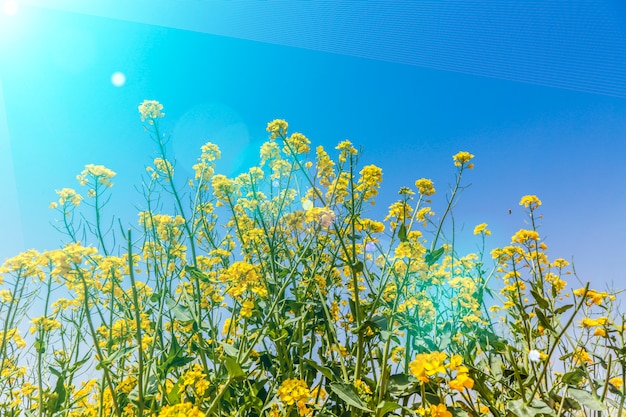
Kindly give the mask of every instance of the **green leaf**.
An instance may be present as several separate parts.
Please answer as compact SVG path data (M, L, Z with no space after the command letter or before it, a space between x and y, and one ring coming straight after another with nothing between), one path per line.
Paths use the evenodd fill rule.
M575 306L573 304L569 304L558 308L554 311L555 315L558 315L563 313Z
M194 360L194 358L189 356L184 356L184 350L180 346L178 342L176 337L172 334L170 348L166 357L161 364L158 365L157 368L162 375L166 375L172 369L182 367Z
M220 344L223 348L226 355L237 358L239 354L238 348L237 350L233 345L222 342L219 342Z
M574 371L568 372L564 374L562 378L562 382L571 385L575 386L579 384L583 379L585 375L584 371L580 368L576 368Z
M466 411L459 407L456 407L452 406L447 408L447 410L451 413L453 417L470 417L470 416Z
M58 370L51 366L49 366L49 369L51 373L58 377L61 377L61 371Z
M309 359L303 358L302 361L309 366L315 369L324 375L327 379L332 381L334 376L331 369L318 364L316 362Z
M530 292L533 296L537 302L538 306L542 309L548 309L549 305L548 301L538 292L534 290L530 290Z
M224 360L227 369L230 377L236 381L240 381L245 378L245 374L236 359L228 356L226 356Z
M174 385L171 389L167 391L167 396L168 404L173 405L179 404L181 395L180 390L183 379L181 377Z
M363 272L364 268L364 266L363 264L360 260L358 261L352 265L352 269L357 273Z
M165 299L165 303L169 309L176 319L182 322L189 322L193 321L193 317L188 307L177 302L173 299L169 297Z
M356 390L353 385L349 384L335 382L330 384L330 389L343 400L346 404L359 409L373 413L374 411L367 408L358 395Z
M392 395L397 396L404 396L409 395L415 392L415 385L416 379L409 375L405 374L394 374L389 377L388 384L388 390Z
M548 330L553 331L555 331L554 330L550 322L541 309L535 307L534 312L536 313L538 320L543 327Z
M64 378L60 375L57 380L54 392L57 395L50 398L48 405L48 410L53 414L59 411L66 399L66 395L67 393L64 384Z
M440 338L439 343L439 351L444 351L449 345L451 341L451 332L449 331L444 330L444 331Z
M437 262L441 257L444 253L445 250L444 247L440 247L440 248L432 252L428 251L424 259L428 265L429 266L431 266Z
M398 233L398 238L399 238L401 242L405 242L408 240L407 237L407 230L405 225L403 224L401 224Z
M542 415L554 417L557 417L553 410L545 402L536 399L531 402L528 406L522 398L517 400L509 401L507 406L508 410L512 412L516 417L533 417L538 415Z
M192 278L197 279L204 282L210 282L210 278L204 273L197 268L197 267L186 265L184 268L185 270Z
M136 349L136 347L128 346L130 347L120 348L113 353L109 356L103 359L99 364L108 366L110 365L119 359Z
M34 343L34 345L36 353L41 354L45 353L45 343L41 338L37 338Z
M595 395L588 391L569 387L568 394L579 403L583 406L593 410L602 411L606 409L606 405L601 402Z
M384 416L389 413L392 412L401 407L401 405L395 402L389 401L383 401L378 404L377 409L381 410L380 411L378 415L383 416Z
M489 360L491 372L493 376L496 380L500 380L502 378L503 374L503 362L500 356L501 355L495 355L495 354L490 356Z

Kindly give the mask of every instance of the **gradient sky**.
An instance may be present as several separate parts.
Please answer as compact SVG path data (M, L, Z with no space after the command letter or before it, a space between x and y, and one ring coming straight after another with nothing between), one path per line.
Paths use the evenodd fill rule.
M267 122L280 117L317 144L331 148L346 138L364 149L362 163L382 166L384 174L383 189L371 216L383 217L401 186L412 186L418 177L433 178L441 201L455 172L450 156L463 149L475 153L475 169L465 178L470 185L455 208L458 239L466 250L476 249L471 233L475 225L486 221L492 231L488 247L507 245L513 232L526 227L524 213L517 203L524 194L536 194L543 200L541 229L551 256L574 260L580 280L591 281L597 289L626 288L626 273L623 267L626 245L626 8L621 1L319 1L106 1L55 0L0 2L0 124L0 260L28 248L55 249L64 239L51 225L58 214L47 207L56 198L55 189L78 186L75 177L87 163L102 164L117 172L109 211L134 224L143 198L134 188L156 152L143 128L136 107L145 99L155 99L164 104L163 130L172 135L170 150L177 163L177 175L189 176L200 146L209 140L219 144L223 151L222 172L233 175L255 163ZM126 75L126 83L118 88L111 83L111 75L118 71Z

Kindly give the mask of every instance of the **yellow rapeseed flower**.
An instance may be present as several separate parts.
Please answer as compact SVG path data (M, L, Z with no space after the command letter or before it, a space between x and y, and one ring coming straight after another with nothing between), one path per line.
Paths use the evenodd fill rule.
M592 289L587 290L585 295L585 288L580 288L573 291L573 294L577 296L583 296L584 293L587 300L587 305L595 304L600 306L605 299L611 301L615 300L615 296L607 293L608 292L599 292Z
M187 402L183 402L175 405L169 406L164 406L158 415L158 417L203 417L206 415L191 403Z
M423 178L416 180L415 184L419 191L419 193L425 196L429 196L435 194L436 191L434 187L432 180L424 178Z
M431 403L430 408L430 416L433 417L452 417L452 413L448 411L446 405L444 404L432 405Z
M340 162L344 163L348 160L347 159L348 154L356 155L358 153L356 149L352 146L352 144L349 140L345 140L345 141L340 142L336 148L335 149L339 150L340 154L338 158Z
M360 177L358 181L357 190L363 193L363 201L370 201L373 205L374 201L373 198L378 194L378 190L382 182L382 169L375 165L367 165L360 172Z
M68 188L64 188L60 190L56 190L56 193L59 197L59 204L63 206L68 202L75 206L78 206L82 200L82 196L76 193L75 189Z
M489 226L485 223L481 223L474 228L473 234L476 235L483 233L488 236L491 235L491 231L487 229L487 226Z
M141 117L142 122L149 118L149 124L153 124L154 119L163 117L165 114L161 110L163 109L163 105L158 102L159 101L153 100L144 100L138 107Z
M533 195L527 195L522 197L519 204L520 205L530 209L531 210L533 210L539 207L542 203L540 199L537 196Z
M591 327L603 326L607 324L608 322L608 318L606 317L600 317L596 319L586 318L585 318L581 321L581 325L588 328Z
M558 258L553 261L553 266L557 268L561 269L569 265L569 262L564 259L560 258Z
M49 318L44 316L40 316L31 320L32 325L30 329L30 333L33 334L39 330L46 332L56 329L61 328L61 323L54 319Z
M88 184L90 177L94 178L99 184L103 185L108 188L112 187L113 183L109 180L114 177L116 173L102 165L87 164L82 172L76 177L79 182L81 186Z
M609 383L619 390L623 386L623 382L622 378L618 377L616 377L609 379Z
M530 241L539 241L539 235L537 231L531 230L520 229L512 238L512 243L525 244Z
M467 163L474 158L474 155L470 153L465 151L460 151L462 152L459 152L453 156L454 164L455 166L460 167ZM472 169L474 164L470 164L469 163L468 168Z
M469 376L466 372L459 372L453 380L449 381L449 385L452 390L461 391L465 389L469 389L473 388L474 382Z
M573 358L576 364L589 363L593 363L593 361L590 356L588 352L583 348L579 346L574 353Z
M275 139L279 136L285 137L287 133L288 123L284 120L280 119L276 119L268 123L266 130L271 133L270 139Z
M295 378L284 380L279 388L277 394L283 404L289 406L296 404L300 415L306 415L308 411L306 405L311 397L311 392L305 381Z
M290 137L285 140L286 144L288 144L291 149L296 155L301 154L307 154L310 150L310 140L300 133L293 133ZM283 151L287 154L289 154L289 149L286 145Z

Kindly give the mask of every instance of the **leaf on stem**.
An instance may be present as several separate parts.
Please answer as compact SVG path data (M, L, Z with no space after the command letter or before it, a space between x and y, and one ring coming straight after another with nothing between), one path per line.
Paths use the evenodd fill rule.
M344 401L348 405L359 409L365 411L374 413L374 411L367 408L366 406L360 398L356 390L353 385L344 383L335 382L330 384L330 389Z

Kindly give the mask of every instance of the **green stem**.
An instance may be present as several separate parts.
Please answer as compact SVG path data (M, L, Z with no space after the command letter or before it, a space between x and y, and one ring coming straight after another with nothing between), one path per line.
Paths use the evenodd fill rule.
M138 348L138 375L137 379L138 389L138 417L142 417L145 405L143 382L144 376L144 355L142 342L141 321L141 314L134 272L132 248L131 230L129 228L127 240L128 248L128 258L129 276L131 284L132 299L135 312L136 337Z
M119 407L115 390L112 381L109 368L110 364L106 362L98 341L97 334L90 314L89 313L89 303L88 286L82 271L80 269L77 271L83 285L83 292L84 304L83 308L85 309L87 321L94 345L99 363L103 371L105 381L110 391L115 413L118 417L122 417L121 409Z

